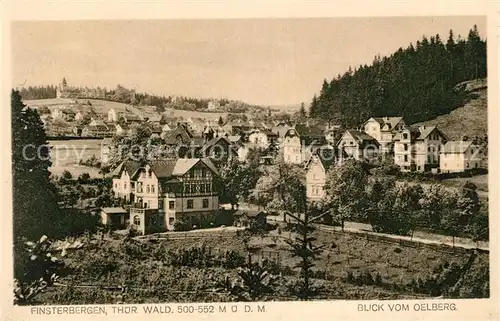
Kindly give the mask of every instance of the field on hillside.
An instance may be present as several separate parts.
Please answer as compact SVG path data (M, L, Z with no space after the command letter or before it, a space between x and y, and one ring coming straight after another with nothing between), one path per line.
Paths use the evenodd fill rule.
M190 117L193 118L202 118L207 120L216 121L221 117L225 119L228 113L222 113L216 112L212 113L208 112L201 112L185 110L173 109L166 109L164 113L168 117L181 117L185 119Z
M424 122L415 125L437 125L452 140L460 139L463 135L467 135L468 137L481 136L488 133L488 126L487 89L478 90L480 91L469 93L474 97L463 106L454 110L448 114L439 116L437 118Z
M50 141L48 142L51 147L51 157L52 165L49 169L53 175L61 175L63 171L68 170L74 177L78 177L81 174L86 172L90 174L91 177L100 177L99 171L100 170L94 167L90 167L79 165L79 160L87 160L93 155L100 159L101 155L101 147L102 141L96 139L92 140L72 140Z
M235 300L226 287L230 283L238 280L237 267L244 265L250 255L252 262L260 261L264 257L274 257L278 263L270 266L272 273L278 277L274 290L261 300L298 300L293 290L298 279L297 271L292 268L297 260L290 255L289 246L283 242L284 235L250 236L245 233L224 232L211 237L201 238L197 237L163 240L152 237L145 240L127 239L117 236L93 236L89 239L81 237L86 246L68 254L67 261L69 274L58 281L65 286L52 288L38 297L39 304L156 303L177 302L225 302ZM451 248L443 251L420 247L403 247L398 244L373 241L347 233L335 234L317 231L318 243L326 246L314 271L313 284L321 288L315 299L321 300L356 299L417 299L431 296L416 290L416 284L422 284L433 275L441 275L441 268L456 265L463 266L471 254L454 252ZM456 296L461 297L489 297L489 259L487 254L478 254L471 266L458 282ZM359 277L369 274L377 279L376 283ZM121 295L120 286L126 286L126 293ZM226 251L235 251L230 256ZM195 246L198 250L190 251Z

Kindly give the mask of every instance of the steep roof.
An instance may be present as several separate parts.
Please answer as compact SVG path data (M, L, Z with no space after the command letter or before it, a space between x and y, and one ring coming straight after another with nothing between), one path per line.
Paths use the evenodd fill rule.
M448 141L443 147L442 151L440 152L445 153L465 153L466 150L472 145L473 145L471 141Z
M304 137L302 136L315 137L320 137L324 136L323 132L320 127L314 126L309 126L300 124L296 124L298 125L295 125L295 129L299 135L299 136Z
M191 140L194 136L185 124L178 124L178 126L174 129L168 132L167 136L165 138L165 143L168 144L174 144L178 143L178 137L180 137L183 142L187 142Z
M141 165L140 163L135 161L128 160L123 162L116 167L111 174L113 178L114 177L120 176L123 170L125 170L130 176L134 174L140 167Z
M158 178L166 178L171 177L177 161L176 159L167 159L163 160L155 160L148 162L149 165L151 169Z
M355 130L349 130L345 131L348 132L358 143L375 142L378 144L378 143L375 138L371 136L364 132Z

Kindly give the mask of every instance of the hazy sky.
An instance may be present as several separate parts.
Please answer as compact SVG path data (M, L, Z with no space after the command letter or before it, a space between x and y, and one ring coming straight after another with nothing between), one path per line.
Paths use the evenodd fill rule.
M412 17L397 18L268 19L236 20L182 20L17 22L12 25L12 79L14 87L27 81L25 85L58 84L64 76L70 85L114 87L119 84L142 91L159 94L207 97L224 97L243 100L251 103L271 105L309 103L314 93L319 91L324 78L330 79L348 69L349 65L370 64L377 53L385 55L420 39L424 34L429 37L438 33L445 42L450 28L465 38L469 29L476 23L482 37L486 37L486 19L482 17Z

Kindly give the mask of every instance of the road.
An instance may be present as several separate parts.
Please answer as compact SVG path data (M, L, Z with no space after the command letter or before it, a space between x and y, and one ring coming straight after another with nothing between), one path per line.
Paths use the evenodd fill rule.
M430 233L419 231L415 231L413 237L381 233L373 232L371 225L357 222L345 222L344 231L354 233L381 235L382 236L394 239L412 241L427 244L446 245L451 247L453 246L468 249L474 249L478 248L484 250L489 250L489 246L488 242L480 242L478 244L470 239L466 238L455 237L454 242L451 236ZM239 207L240 210L257 210L257 206L244 204ZM340 230L340 227L334 227L326 225L322 225L318 224L319 228L325 230ZM268 219L280 222L283 222L283 216L269 216Z

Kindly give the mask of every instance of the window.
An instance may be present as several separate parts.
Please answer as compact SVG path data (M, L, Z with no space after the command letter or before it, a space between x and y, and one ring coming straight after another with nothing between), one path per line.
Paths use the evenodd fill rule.
M408 144L403 144L404 151L407 151L408 149Z
M407 133L403 133L403 139L406 139L404 140L408 139L408 134Z
M478 163L475 163L475 168L478 168Z
M133 224L138 226L138 224L139 226L141 222L139 221L141 221L139 216L137 215L135 216L134 216L133 220Z
M469 164L470 163L466 162L466 168L469 168Z
M124 182L124 188L126 191L127 187L127 182Z
M206 177L206 169L203 168L201 171L201 175L202 177Z
M408 162L408 155L404 155L404 162Z
M150 184L146 185L146 193L150 193L150 185L148 185Z
M158 200L158 207L159 209L163 209L164 207L164 201L162 200Z
M193 209L194 207L194 201L192 200L187 200L187 209Z
M147 208L151 208L152 202L153 201L149 200L147 202Z
M209 200L207 199L203 199L202 202L202 207L204 208L208 208L209 206Z
M114 186L116 188L118 188L118 183L115 183Z
M169 201L169 209L171 210L175 209L175 201Z
M175 219L173 218L169 218L169 225L172 225L173 224Z
M201 184L199 187L200 189L200 193L205 193L206 191L205 184Z
M211 191L211 185L212 184L209 183L205 184L205 188L207 193L210 193Z
M152 172L153 171L149 170L148 175L149 179L150 178L152 177Z
M151 193L153 193L154 195L155 191L155 186L153 185L151 185Z

